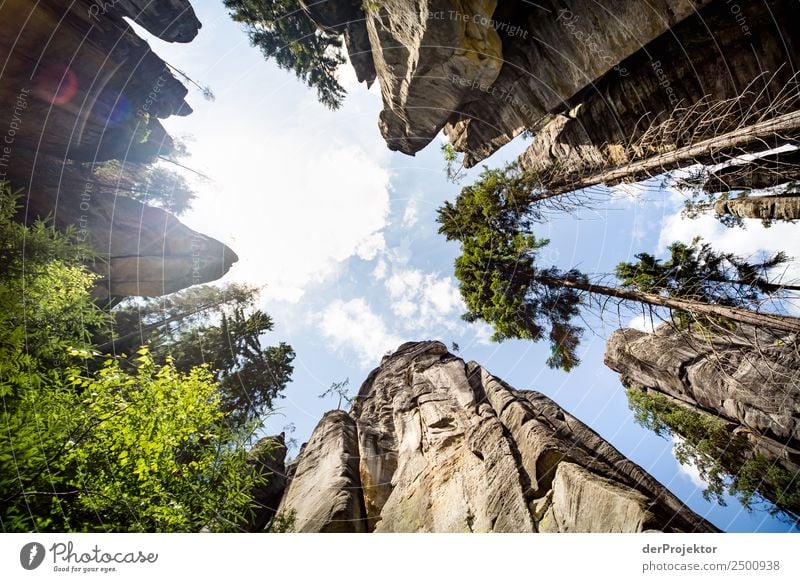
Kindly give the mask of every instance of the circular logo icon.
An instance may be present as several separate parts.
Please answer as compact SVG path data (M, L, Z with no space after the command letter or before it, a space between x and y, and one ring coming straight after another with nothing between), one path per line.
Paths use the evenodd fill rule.
M27 570L33 570L40 566L45 557L45 549L42 544L35 542L30 542L23 546L20 552L20 562L23 568Z

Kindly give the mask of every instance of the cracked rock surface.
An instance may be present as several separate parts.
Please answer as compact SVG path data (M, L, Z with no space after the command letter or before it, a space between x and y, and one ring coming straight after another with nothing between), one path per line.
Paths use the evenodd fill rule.
M294 511L297 531L452 532L638 532L646 530L693 532L716 531L715 527L691 511L643 469L626 458L599 435L540 393L513 389L480 366L452 355L440 341L405 343L368 375L349 414L340 410L326 413L300 454L295 473L282 502L280 511Z

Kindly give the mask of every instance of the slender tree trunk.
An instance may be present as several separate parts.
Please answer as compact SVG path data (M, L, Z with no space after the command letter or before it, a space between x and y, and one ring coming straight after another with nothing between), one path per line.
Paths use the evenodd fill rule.
M789 151L776 153L758 158L746 163L728 166L710 174L703 184L703 190L708 193L729 192L733 190L756 190L778 186L793 181L800 181L800 148Z
M800 194L794 193L770 196L744 197L718 201L713 208L718 215L728 214L742 218L752 218L772 220L795 220L800 219Z
M572 180L561 180L549 186L547 190L531 198L530 202L536 202L599 184L617 183L623 180L633 178L637 179L644 175L653 175L696 163L700 160L705 160L721 152L749 146L777 136L796 133L800 128L800 110L754 124L739 128L733 131L661 154Z
M800 286L796 285L787 285L763 281L761 282L751 282L736 280L734 281L720 277L708 277L708 280L716 282L725 283L733 285L739 285L752 287L757 289L766 293L773 293L783 291L800 291Z
M538 281L547 286L555 288L569 288L587 292L599 294L619 299L684 311L696 314L723 318L743 324L759 327L794 333L800 332L800 318L780 315L755 312L745 309L664 296L621 288L596 285L586 282L560 278L538 277Z
M223 304L227 301L218 301L213 303L201 306L189 312L177 314L167 318L142 327L139 329L99 345L95 347L99 352L105 354L121 352L132 346L134 342L138 339L143 343L150 333L164 326L174 322L218 306Z

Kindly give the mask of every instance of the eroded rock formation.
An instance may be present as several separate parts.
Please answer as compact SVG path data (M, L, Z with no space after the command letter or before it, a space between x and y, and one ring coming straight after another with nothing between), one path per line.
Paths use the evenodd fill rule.
M0 61L4 62L0 87L0 178L25 191L23 220L51 217L59 229L72 225L99 255L93 267L103 277L95 293L98 297L163 294L222 277L237 257L222 243L193 231L167 213L121 197L102 195L92 189L91 179L74 179L73 162L95 162L114 159L143 164L170 153L174 144L158 119L190 113L184 85L174 77L168 65L151 51L149 45L135 34L123 17L130 18L164 41L190 42L201 26L187 0L144 1L140 0L95 1L81 0L74 2L9 0L0 4Z
M326 414L301 452L294 475L282 500L280 512L295 512L297 531L454 532L563 532L716 531L713 526L695 514L641 468L624 457L605 440L540 393L513 389L478 365L453 356L440 342L405 343L367 377L350 412L334 411Z
M95 285L94 294L98 299L129 296L159 296L177 291L192 285L215 280L223 276L238 259L236 253L225 244L191 229L167 211L146 205L127 197L99 191L93 181L69 166L59 168L56 160L47 165L46 158L40 160L42 171L35 177L28 194L22 201L24 220L29 222L36 218L49 218L57 229L64 231L71 227L80 241L88 243L97 257L87 266L102 277Z
M800 355L794 341L777 339L773 335L746 331L714 338L692 333L680 333L668 326L662 326L651 334L632 329L617 330L608 341L605 358L605 364L621 374L626 382L653 389L691 405L713 413L764 435L769 435L785 443L800 445L800 412L796 403L800 402Z
M706 334L678 331L664 324L651 334L632 329L617 330L608 340L605 363L620 374L624 386L667 397L670 402L725 423L732 438L742 437L749 442L736 462L725 468L732 473L737 473L746 462L758 457L764 460L756 489L788 511L800 516L800 500L797 496L800 465L800 354L794 336L778 337L767 333L746 329L710 338Z
M539 172L558 165L565 176L578 176L602 167L613 167L724 133L739 126L795 110L798 104L792 61L797 60L797 32L788 24L799 16L797 4L787 0L773 0L766 2L748 1L735 4L722 1L709 2L662 34L618 64L625 74L613 70L575 94L556 112L556 117L541 131L536 132L528 149L519 159L524 168ZM661 171L708 160L699 157L663 167ZM765 144L761 142L754 146L761 152ZM661 130L652 131L662 123Z
M714 210L719 215L728 214L742 218L756 218L764 220L783 220L790 221L800 219L800 193L792 193L769 196L747 196L718 201L715 205Z
M790 0L743 0L734 4L720 0L650 1L644 11L640 2L584 2L577 0L530 2L501 2L478 0L389 0L354 8L349 0L326 2L326 13L315 17L319 23L335 16L341 32L345 15L351 28L367 29L370 43L349 52L359 78L379 80L384 106L378 123L389 148L414 155L444 129L455 149L465 154L464 165L473 166L527 129L534 141L519 160L526 169L541 172L557 166L563 175L574 176L680 147L688 137L711 136L741 124L796 108L797 98L771 110L779 96L784 99L794 74L798 40L795 22L799 16L797 4ZM694 107L686 119L675 120L682 130L643 138L644 133L682 108ZM694 123L709 117L708 105L740 97L742 101L712 115L719 123L701 127Z

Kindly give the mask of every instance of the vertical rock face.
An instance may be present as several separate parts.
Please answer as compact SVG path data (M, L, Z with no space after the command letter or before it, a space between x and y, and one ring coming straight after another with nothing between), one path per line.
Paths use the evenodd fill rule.
M692 512L647 473L626 458L594 432L540 393L514 390L476 364L467 363L452 354L439 342L405 343L368 376L349 415L339 410L326 415L301 453L296 472L281 503L281 511L295 511L298 531L457 532L560 532L715 531L714 527Z
M624 164L632 159L655 154L682 146L688 137L696 141L723 133L761 114L765 117L797 108L798 101L791 63L797 58L798 36L791 23L800 16L797 4L788 0L770 0L765 3L760 1L744 1L740 3L712 2L683 20L620 63L624 76L613 70L572 97L547 128L536 132L529 148L519 159L525 169L539 172L558 164L563 172L580 175L601 166ZM651 137L641 143L642 135L677 111L672 120L673 129L684 123L683 130ZM734 98L741 100L713 113L708 107L713 103ZM787 109L776 108L769 114L765 114L778 94L782 95Z
M226 244L191 229L165 210L148 206L130 198L99 191L93 180L70 165L60 166L57 160L41 155L36 164L42 169L34 176L25 203L25 221L49 217L56 228L63 231L72 228L79 240L88 244L95 251L96 259L89 267L102 277L95 285L94 295L99 299L129 296L159 296L222 277L239 258Z
M769 336L743 331L738 335L709 339L699 334L681 333L663 325L651 334L631 329L617 330L608 341L605 357L605 364L622 375L625 382L653 389L685 403L713 413L758 433L795 446L800 445L800 358L793 341L785 342Z
M734 4L723 0L659 0L648 2L646 11L637 1L543 0L537 3L472 0L389 0L366 4L364 16L370 44L358 53L370 53L385 105L378 125L390 149L412 154L424 148L442 129L470 168L527 129L534 141L519 161L525 169L538 172L555 167L571 175L680 147L682 139L723 132L728 127L781 111L767 111L776 97L786 99L798 55L798 4L792 0L742 0ZM655 138L646 130L681 110L695 121L719 120L720 127L689 127ZM748 94L742 101L712 115L704 106ZM343 0L329 3L340 13L351 4ZM354 62L360 79L362 67Z
M129 17L154 35L165 41L186 43L194 39L202 25L197 18L191 5L188 0L160 0L156 2L149 0L115 0L111 9L116 15ZM91 6L96 6L98 12L102 9L103 2L94 2L87 8L90 12L94 10Z
M276 513L287 484L285 461L287 451L284 434L266 437L259 440L250 451L250 461L256 469L259 475L265 478L264 483L253 490L251 494L255 508L253 514L243 527L246 531L255 532L263 531L267 525Z
M237 258L230 247L190 229L168 213L125 198L96 193L91 180L79 174L73 162L96 162L115 159L144 164L172 151L173 143L158 119L192 112L185 100L187 89L174 77L169 68L132 29L122 17L130 18L164 40L185 43L194 38L201 26L187 0L112 0L79 0L75 2L10 0L0 3L0 59L3 63L0 88L0 128L4 141L0 153L0 177L26 192L24 220L51 217L59 230L72 226L82 240L88 242L99 258L93 267L102 277L95 294L100 297L135 295L150 296L174 292L190 285L212 281L224 275Z
M354 0L336 0L321 2L310 0L299 0L300 5L320 29L343 35L350 62L354 69L359 82L365 82L369 87L375 81L376 73L366 23L365 13L361 3Z
M421 149L433 139L460 104L473 100L496 80L502 66L502 48L499 35L489 22L497 4L496 0L382 0L367 16L367 27L384 106L380 119L380 129L390 149L412 154Z
M291 483L282 500L278 512L284 515L294 513L296 532L329 532L352 533L366 531L366 522L359 477L359 458L356 422L342 410L327 412L316 428L298 460Z
M0 58L5 64L0 92L0 111L10 118L12 105L21 91L29 92L28 102L14 137L13 150L26 150L81 161L95 161L125 157L130 160L151 159L157 154L169 151L172 144L156 118L189 114L191 109L184 99L188 91L173 75L167 66L132 29L122 17L127 15L166 40L191 40L197 33L199 23L187 3L176 0L165 2L92 2L84 0L67 5L51 0L31 4L20 0L10 0L0 5ZM19 157L12 151L12 161ZM16 171L25 176L24 168Z
M456 149L465 152L465 166L470 167L484 159L525 129L535 133L548 121L550 116L571 108L572 98L584 88L594 92L596 82L605 75L613 81L624 81L631 73L619 64L709 1L650 1L645 11L638 2L586 2L579 0L568 0L561 2L513 3L499 7L492 19L503 33L503 67L492 87L479 98L458 108L444 129ZM615 123L614 119L606 118L605 123ZM502 27L505 22L517 28Z
M800 219L800 194L795 193L774 196L752 196L717 201L714 209L717 214L729 214L743 218L755 218L767 220L785 220L790 221Z
M698 333L678 332L669 326L663 326L650 334L631 329L617 330L608 341L605 359L606 365L621 374L625 386L664 397L672 404L725 425L731 444L717 442L720 462L729 474L740 474L746 463L759 467L753 488L796 519L800 519L800 495L797 483L800 478L800 357L794 337L781 338L745 329L723 337L708 338ZM678 434L691 442L692 435Z
M531 3L472 0L386 0L366 13L371 49L385 104L379 125L389 147L411 155L426 146L443 127L457 149L466 153L466 166L477 163L525 129L536 130L576 94L613 69L625 74L617 64L694 12L709 0L654 1L644 11L638 2L590 3L574 0Z

